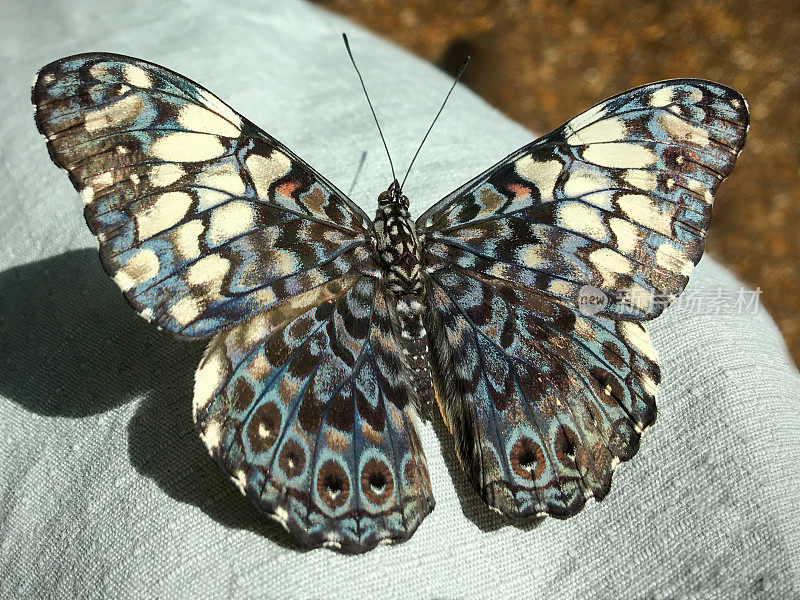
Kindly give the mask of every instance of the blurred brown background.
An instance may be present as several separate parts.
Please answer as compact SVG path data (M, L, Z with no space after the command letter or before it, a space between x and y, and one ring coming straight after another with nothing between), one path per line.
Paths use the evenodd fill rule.
M734 172L718 194L707 250L750 286L762 288L761 300L780 326L796 363L800 364L800 106L800 3L793 1L731 1L637 2L444 0L322 0L317 3L338 12L454 73L467 53L473 58L462 80L494 106L537 133L545 133L608 96L643 83L673 77L701 77L737 88L749 102L752 119L748 142Z

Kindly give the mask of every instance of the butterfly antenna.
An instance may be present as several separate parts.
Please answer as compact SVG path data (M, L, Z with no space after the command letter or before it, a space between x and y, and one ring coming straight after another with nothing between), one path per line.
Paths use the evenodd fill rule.
M400 186L401 190L407 179L411 169L421 149L442 112L451 94L461 78L471 57L467 56L462 65L441 106L435 116L431 124L423 138L413 157L406 173Z
M388 147L375 112L367 91L363 78L357 66L352 53L347 36L344 32L342 35L347 52L359 78L362 88L364 92L382 141L389 161L392 173L393 181L397 180L392 160L389 152Z
M356 184L357 179L361 171L366 159L367 153L366 151L363 151L353 179L350 187L347 193L347 197L351 196L353 190Z

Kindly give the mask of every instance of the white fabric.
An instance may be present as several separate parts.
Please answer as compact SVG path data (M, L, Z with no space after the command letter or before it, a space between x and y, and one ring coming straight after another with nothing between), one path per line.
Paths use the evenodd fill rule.
M0 468L0 598L278 597L283 598L543 598L792 597L800 567L800 474L800 381L778 332L765 312L707 314L671 308L651 326L663 367L659 417L634 460L619 467L610 497L567 521L546 520L533 527L517 528L484 509L456 466L446 438L443 447L428 424L421 431L438 505L409 542L349 557L326 550L302 551L276 524L259 516L210 461L193 430L190 413L192 376L203 347L176 342L135 317L100 266L75 193L64 174L52 165L33 124L28 88L37 68L56 58L81 51L106 50L135 55L167 66L200 82L292 148L344 190L348 189L363 150L369 154L352 196L369 212L391 179L380 142L340 38L347 30L399 169L406 165L448 86L449 78L433 67L311 5L294 2L249 3L200 1L165 5L155 0L67 2L30 1L1 7L3 122L0 143ZM459 86L422 153L406 188L416 214L533 136ZM723 269L706 257L693 276L689 291L738 290L741 286Z

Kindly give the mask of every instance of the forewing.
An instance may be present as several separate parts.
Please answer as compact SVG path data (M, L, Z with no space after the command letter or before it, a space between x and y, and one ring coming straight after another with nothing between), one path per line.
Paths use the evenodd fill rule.
M173 333L186 338L205 337L285 298L333 280L369 259L363 245L372 225L362 211L298 157L194 82L168 69L135 58L94 52L57 60L40 70L32 94L38 128L46 138L52 160L67 171L84 200L86 222L97 237L103 265L138 313Z
M197 372L194 405L195 422L207 447L243 493L307 545L331 547L351 552L365 551L380 543L407 540L434 506L426 464L414 424L415 412L409 401L408 375L392 326L392 308L379 280L351 272L218 335L212 342Z
M601 501L610 489L612 474L618 462L631 458L637 452L640 434L656 418L655 396L660 374L656 355L642 323L582 314L533 291L456 267L438 270L431 279L432 294L427 326L433 344L432 359L438 404L455 441L457 454L474 486L489 505L510 517L531 517L547 514L565 518L578 512L590 497Z
M456 265L537 290L573 307L577 305L580 290L587 285L603 291L610 300L604 311L607 315L637 320L653 319L686 285L689 274L702 255L715 192L731 170L745 140L749 117L745 100L733 89L704 80L680 79L646 85L611 98L513 154L431 208L416 221L433 269Z

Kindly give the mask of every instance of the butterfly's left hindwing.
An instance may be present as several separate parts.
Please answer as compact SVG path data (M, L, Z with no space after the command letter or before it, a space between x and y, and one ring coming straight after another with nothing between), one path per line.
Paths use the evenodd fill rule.
M130 57L97 53L74 56L51 63L39 72L33 91L37 125L47 140L52 160L69 172L70 178L84 199L87 224L98 239L102 263L140 315L183 338L203 338L271 306L279 299L330 281L368 260L364 244L372 224L362 211L300 159L199 85L165 68Z
M388 298L378 279L350 274L280 304L276 310L256 317L219 335L211 344L198 370L194 406L195 418L205 444L242 492L309 546L323 545L357 553L379 544L408 539L434 506L424 455L414 426L414 408L409 402L405 370L392 328Z
M439 270L431 276L431 307L426 324L433 343L433 369L437 377L437 398L445 420L453 434L458 456L477 490L490 506L515 519L548 514L564 518L578 512L589 498L602 499L609 492L614 466L636 454L641 433L656 416L655 395L660 376L656 355L644 326L638 323L584 315L532 290L454 267Z
M608 491L614 466L636 453L641 432L656 418L655 396L660 374L656 355L642 321L656 317L685 286L690 272L701 257L715 192L731 170L745 140L749 119L745 100L734 90L703 80L672 80L640 87L611 98L513 154L428 210L417 222L430 280L427 318L438 403L454 437L459 456L477 490L490 506L510 516L569 516L581 510L588 498L602 499Z

